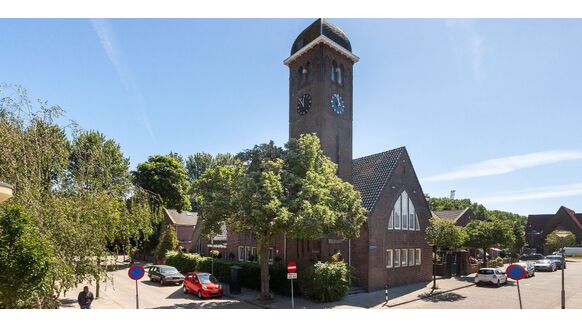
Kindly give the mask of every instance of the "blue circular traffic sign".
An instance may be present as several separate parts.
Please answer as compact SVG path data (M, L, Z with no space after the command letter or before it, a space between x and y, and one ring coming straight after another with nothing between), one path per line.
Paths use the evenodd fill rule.
M128 275L131 279L136 280L138 280L142 278L145 274L145 270L142 266L138 265L133 265L135 266L131 266L128 271Z
M508 266L506 270L506 275L510 278L514 280L520 280L526 277L527 273L525 269L521 266L516 264L511 264L513 265Z

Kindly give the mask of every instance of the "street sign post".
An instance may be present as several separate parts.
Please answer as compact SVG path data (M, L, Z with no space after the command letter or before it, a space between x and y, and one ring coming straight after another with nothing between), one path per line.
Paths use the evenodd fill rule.
M128 273L129 278L135 281L136 291L136 309L139 309L139 301L138 284L138 280L140 280L145 274L145 270L143 266L138 265L134 265L129 268Z
M514 264L508 266L505 273L506 273L507 277L512 279L516 281L517 286L518 294L520 309L522 309L522 304L520 292L519 281L520 280L526 277L527 273L527 272L522 266Z
M289 262L287 267L288 273L286 278L290 280L291 286L291 297L292 309L294 309L294 301L293 284L293 280L297 279L297 267L295 262Z

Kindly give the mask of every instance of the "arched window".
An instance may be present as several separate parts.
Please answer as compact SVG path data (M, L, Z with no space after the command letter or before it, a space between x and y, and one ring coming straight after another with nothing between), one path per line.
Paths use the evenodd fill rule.
M396 201L390 214L389 221L388 219L387 229L392 230L407 230L420 231L420 227L417 215L415 209L414 205L407 192L403 191Z
M343 83L343 74L344 72L343 65L341 65L337 67L336 68L337 81L341 86Z
M336 79L337 72L338 66L336 62L334 61L333 60L331 67L330 66L331 81L335 81Z

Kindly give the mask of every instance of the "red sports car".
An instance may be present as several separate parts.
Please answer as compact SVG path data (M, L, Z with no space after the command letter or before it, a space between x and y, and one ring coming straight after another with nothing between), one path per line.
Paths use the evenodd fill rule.
M223 289L221 285L215 277L211 274L207 273L202 273L190 272L185 275L183 286L184 293L192 293L196 295L201 299L207 297L221 297L223 294Z

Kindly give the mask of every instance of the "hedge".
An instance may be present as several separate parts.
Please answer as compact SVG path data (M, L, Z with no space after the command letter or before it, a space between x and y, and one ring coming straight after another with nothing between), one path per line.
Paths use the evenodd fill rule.
M204 257L194 253L186 253L179 251L171 251L166 254L166 264L174 267L179 271L183 273L195 271L200 272L212 272L218 280L226 283L230 281L230 267L234 265L241 267L241 282L244 287L257 290L260 290L261 283L260 278L260 267L258 263L252 262L240 262L228 261L215 258L213 263L211 257ZM275 264L270 266L270 290L278 294L290 295L290 283L287 279L287 271L285 266L280 264ZM294 284L294 291L297 295L301 294L300 283ZM212 271L212 264L215 267Z

